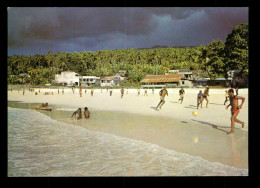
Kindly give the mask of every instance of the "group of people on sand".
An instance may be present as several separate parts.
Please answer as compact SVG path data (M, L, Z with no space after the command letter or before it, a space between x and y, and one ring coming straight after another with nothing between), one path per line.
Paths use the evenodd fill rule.
M240 96L238 96L238 87L236 90L236 95L234 94L234 90L231 88L230 87L228 91L226 91L226 101L225 99L224 106L228 100L227 98L229 98L230 104L226 106L226 109L228 109L230 105L231 107L231 131L227 133L229 135L234 133L234 129L235 123L236 122L242 125L242 129L243 128L245 123L237 119L237 116L242 108L243 105L245 101L245 98ZM200 90L197 96L197 110L200 104L201 106L202 109L202 104L203 100L206 100L207 101L206 106L208 109L208 104L209 88L210 87L206 86L203 93L202 94L202 90ZM168 97L168 92L165 86L159 93L160 97L160 101L156 108L157 111L159 107L161 110L162 105L166 104L165 103L165 98L166 94ZM180 97L179 101L183 102L185 92L182 86L179 92ZM238 100L242 100L242 102L239 106L238 101Z
M81 108L79 108L75 111L74 111L71 117L72 119L75 115L75 119L82 119L83 118ZM90 116L90 112L86 106L84 109L84 114L85 118L89 118ZM78 118L77 116L78 114Z

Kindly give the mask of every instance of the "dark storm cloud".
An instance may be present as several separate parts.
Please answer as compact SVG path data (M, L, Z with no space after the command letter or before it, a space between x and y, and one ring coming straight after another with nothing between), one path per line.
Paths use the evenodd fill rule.
M233 27L241 23L247 23L248 17L248 8L203 8L199 7L191 8L174 8L170 7L164 8L112 8L8 8L8 45L10 49L17 49L18 47L35 46L42 49L54 48L61 51L64 49L75 48L70 50L78 49L86 50L108 48L119 48L124 47L131 48L152 47L148 45L164 45L173 46L174 44L185 45L192 41L192 44L198 45L207 42L216 38L224 39L227 34L231 32ZM165 44L161 44L163 40Z

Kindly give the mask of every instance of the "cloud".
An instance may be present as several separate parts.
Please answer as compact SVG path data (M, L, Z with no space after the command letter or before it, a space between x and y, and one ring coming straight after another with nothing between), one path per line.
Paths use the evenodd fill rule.
M179 8L171 7L160 8L156 7L147 8L143 7L139 8L102 7L96 8L15 8L12 7L8 9L8 46L10 50L30 46L34 46L40 49L55 48L60 51L70 48L79 49L93 49L129 47L133 48L152 47L148 45L167 45L172 46L176 44L180 45L197 44L217 38L223 39L227 34L231 32L234 26L243 23L247 23L248 17L248 8L244 7L240 8L234 7L207 8L203 7L194 7L190 8L186 7ZM36 46L41 44L42 47Z

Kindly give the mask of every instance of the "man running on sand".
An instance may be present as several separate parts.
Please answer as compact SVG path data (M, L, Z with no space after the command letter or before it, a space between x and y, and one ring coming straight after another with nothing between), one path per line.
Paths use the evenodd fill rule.
M160 110L162 106L165 102L165 100L164 100L166 93L168 97L168 90L167 92L166 87L165 87L159 92L160 98L161 99L157 107L156 106L156 111L160 105Z
M236 96L234 94L234 90L232 89L231 88L228 92L230 100L230 104L227 106L226 107L227 110L230 105L231 107L231 131L227 134L229 135L234 133L234 130L235 122L239 123L242 125L242 129L244 126L244 122L241 121L236 118L240 111L241 108L242 110L242 106L245 100L245 98L244 97ZM242 101L242 102L239 106L238 104L238 100L241 99Z
M207 85L206 88L204 90L202 102L204 101L204 99L207 101L206 106L207 109L208 107L208 101L209 103L208 99L209 93L208 95L209 91L209 87Z

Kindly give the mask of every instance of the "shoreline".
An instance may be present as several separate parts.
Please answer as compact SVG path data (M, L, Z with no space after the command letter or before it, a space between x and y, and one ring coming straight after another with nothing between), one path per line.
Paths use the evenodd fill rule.
M246 122L244 130L237 123L235 127L235 135L229 136L226 134L230 129L230 111L224 110L224 105L219 103L224 101L224 94L217 94L223 92L218 90L210 93L209 104L209 108L198 109L199 115L195 117L191 115L192 111L196 109L196 101L190 99L194 98L194 90L187 90L184 99L183 104L178 103L178 93L174 91L170 91L162 110L158 111L154 110L158 103L159 95L148 93L148 96L143 96L142 92L139 97L132 89L132 93L125 94L124 98L122 99L119 92L113 92L114 95L110 97L108 92L99 93L94 91L94 95L92 98L89 92L83 93L81 98L78 93L73 94L65 91L65 95L55 93L52 95L43 95L43 90L39 96L32 93L28 93L23 96L21 92L8 92L8 100L22 101L26 103L42 103L47 102L51 105L64 106L70 109L87 106L91 112L100 111L107 111L115 114L111 119L121 119L117 116L126 116L122 127L120 120L116 123L107 119L110 129L107 128L102 121L102 116L95 115L89 123L94 125L86 127L87 129L101 131L125 137L144 141L150 143L156 144L167 149L172 149L195 156L199 156L212 162L218 162L239 168L243 168L248 169L248 124L247 97L242 110L238 118ZM240 164L229 159L231 157L237 157L244 162ZM143 119L142 125L136 125L131 122L137 119ZM150 122L149 118L154 120ZM144 123L148 122L144 127ZM85 121L83 121L82 127Z

